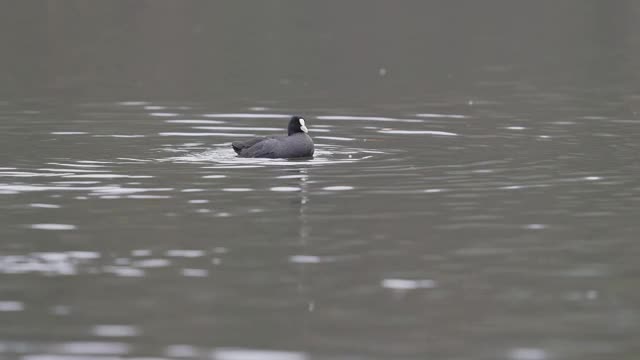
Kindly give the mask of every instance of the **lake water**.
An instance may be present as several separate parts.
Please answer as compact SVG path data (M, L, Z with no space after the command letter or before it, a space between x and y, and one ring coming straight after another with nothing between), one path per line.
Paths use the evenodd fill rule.
M51 1L0 4L3 52L0 67L0 360L114 360L213 359L217 360L468 359L544 360L549 359L632 359L640 355L640 303L639 270L640 168L639 5L630 1L429 3L370 1L336 2L109 2ZM244 159L236 157L229 143L235 139L284 133L290 115L303 115L317 147L313 160Z

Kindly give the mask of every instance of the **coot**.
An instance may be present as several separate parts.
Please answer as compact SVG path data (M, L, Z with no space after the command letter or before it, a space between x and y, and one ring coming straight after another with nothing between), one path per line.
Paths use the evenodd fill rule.
M311 157L314 153L314 144L311 138L308 134L308 130L302 117L294 116L289 121L287 136L258 137L247 140L231 142L234 150L240 157L255 158L294 158Z

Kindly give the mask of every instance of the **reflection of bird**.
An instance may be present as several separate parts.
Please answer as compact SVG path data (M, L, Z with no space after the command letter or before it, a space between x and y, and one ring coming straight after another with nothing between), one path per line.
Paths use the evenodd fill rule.
M297 116L293 116L290 121L288 127L288 136L258 137L243 141L234 141L232 144L233 149L240 157L257 158L296 158L309 157L313 156L314 150L314 144L311 138L307 133L308 131L303 118Z

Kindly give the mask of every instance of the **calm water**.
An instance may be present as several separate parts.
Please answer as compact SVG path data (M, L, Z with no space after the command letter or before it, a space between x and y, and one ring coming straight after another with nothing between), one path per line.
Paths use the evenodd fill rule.
M377 2L325 3L280 1L261 4L173 2L53 2L0 4L4 39L0 93L0 360L258 359L275 360L336 359L636 359L640 354L639 224L640 212L640 101L637 5L632 2L609 2L438 4ZM318 150L312 160L239 159L229 147L232 139L283 133L291 113L304 116Z

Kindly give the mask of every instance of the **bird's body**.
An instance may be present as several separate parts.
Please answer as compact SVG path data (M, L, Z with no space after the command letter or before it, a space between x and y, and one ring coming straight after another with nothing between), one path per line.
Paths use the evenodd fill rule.
M290 119L288 130L288 135L284 136L258 137L247 140L231 142L234 150L240 157L255 158L301 158L314 156L314 145L312 139L307 133L308 131L305 125L304 119L295 116Z

